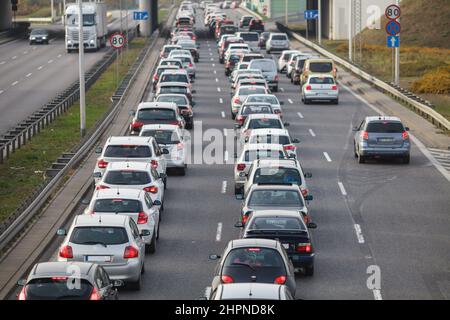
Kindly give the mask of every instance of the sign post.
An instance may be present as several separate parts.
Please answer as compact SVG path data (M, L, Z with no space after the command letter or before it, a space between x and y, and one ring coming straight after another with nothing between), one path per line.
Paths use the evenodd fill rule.
M118 85L119 77L119 50L125 45L126 41L126 39L122 33L118 32L117 32L113 34L112 34L109 40L111 45L115 50L116 48L116 86Z
M400 80L400 38L401 26L400 21L401 13L401 9L399 5L399 0L396 0L396 5L391 5L386 8L385 14L389 21L386 26L386 33L388 34L387 41L387 47L392 48L394 53L393 57L394 73L394 83L399 86Z
M306 21L306 36L307 40L309 38L309 34L308 21L311 20L317 20L318 18L318 10L307 10L305 11L304 12L304 17Z

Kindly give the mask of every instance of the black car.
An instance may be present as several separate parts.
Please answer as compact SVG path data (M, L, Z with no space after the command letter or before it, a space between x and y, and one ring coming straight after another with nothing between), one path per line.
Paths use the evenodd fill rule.
M33 29L30 34L29 39L29 40L30 45L37 44L35 43L49 44L49 33L47 30L43 29Z
M123 286L123 281L119 280L112 281L102 266L93 263L77 262L46 262L35 264L30 273L27 279L20 280L18 284L23 287L17 297L20 300L118 300L117 287Z
M239 26L240 28L244 28L248 27L250 22L253 18L252 16L243 16L240 21Z
M260 33L265 31L265 26L264 22L260 19L256 18L253 18L249 23L249 31L252 32L258 32Z
M265 210L261 211L256 211L252 212L248 220L242 233L242 238L246 239L253 238L259 238L272 239L280 241L285 249L295 268L302 268L307 276L312 276L314 272L314 258L315 254L308 228L313 229L317 227L315 223L309 222L306 226L301 216L297 211L279 210ZM235 227L243 227L242 222L238 222Z

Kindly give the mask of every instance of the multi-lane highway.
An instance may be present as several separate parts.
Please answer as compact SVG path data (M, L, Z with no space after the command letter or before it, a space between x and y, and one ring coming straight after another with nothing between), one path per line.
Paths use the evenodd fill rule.
M52 26L51 28L54 32L49 45L30 45L27 39L20 39L0 45L0 84L0 113L4 116L0 117L0 134L4 133L39 109L57 95L69 87L72 83L78 79L78 54L68 54L65 49L63 26ZM85 65L86 71L103 57L109 48L104 48L96 52L90 52L85 54ZM120 11L113 11L113 19L108 26L109 30L120 30ZM129 28L135 26L131 12L129 12ZM125 27L125 13L123 13L122 23Z
M298 156L304 168L314 175L307 184L314 199L309 208L313 219L319 226L313 233L316 252L315 273L313 277L297 276L297 299L450 299L450 262L450 184L416 145L412 146L410 166L388 161L358 164L353 154L352 133L351 128L359 123L366 116L378 113L347 87L341 86L340 105L319 104L305 105L300 101L299 87L293 85L281 74L278 97L283 102L284 119L290 122L290 135L301 140ZM209 253L220 254L229 240L238 238L240 231L233 226L239 218L240 201L234 197L233 163L233 148L224 148L222 156L227 164L189 164L186 176L169 176L165 202L165 207L156 254L146 256L146 270L141 291L120 290L121 299L194 299L202 295L211 282L215 263L208 260ZM211 141L202 141L198 135L201 125L203 132L211 128L225 142L234 129L230 114L230 84L224 73L223 65L219 64L215 40L205 38L206 30L199 15L196 26L200 36L200 62L196 64L197 72L195 83L195 125L193 144L207 146ZM381 269L381 291L367 286L369 266ZM226 11L235 22L241 14L240 10ZM299 43L292 42L292 47L303 49Z

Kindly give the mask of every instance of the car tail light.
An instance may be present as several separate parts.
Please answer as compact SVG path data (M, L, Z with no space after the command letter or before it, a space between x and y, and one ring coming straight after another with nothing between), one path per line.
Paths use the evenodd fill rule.
M305 197L308 195L309 191L308 189L304 188L300 188L301 190L301 192L304 198Z
M275 81L279 81L279 75L277 74L274 79Z
M240 116L237 117L236 120L239 125L242 125L243 124L245 119L244 118L244 117L240 115Z
M137 225L138 224L146 224L148 221L148 215L144 212L140 212L138 215Z
M277 284L285 284L286 282L286 276L277 276L279 277L275 278L274 283Z
M305 88L306 92L307 91L313 90L312 89L311 85L307 85Z
M237 169L238 171L242 171L246 168L246 164L244 163L241 163L237 164Z
M189 63L188 67L193 67L193 64L191 63Z
M249 216L247 215L243 215L242 218L242 223L245 225L248 220Z
M362 131L360 135L363 140L368 140L369 138L369 133L366 131Z
M307 253L311 252L311 244L309 243L298 243L298 244L296 248L297 253L298 252Z
M73 258L73 254L72 247L70 246L62 246L59 252L59 256L63 258Z
M177 145L177 150L182 150L184 146L185 145L181 142L180 141Z
M96 185L96 190L110 189L108 188L110 187L102 185L98 185L97 187Z
M281 110L276 109L275 111L274 109L274 114L281 114Z
M151 187L146 187L143 189L144 191L149 192L155 194L158 192L158 188L155 186L149 186Z
M157 168L158 166L158 161L156 160L151 160L151 164L152 168Z
M227 283L233 283L234 281L232 277L227 275L222 275L221 278L221 282L226 284Z
M108 162L107 162L102 159L100 159L97 163L98 168L106 168L108 164Z
M407 131L403 131L402 136L403 140L405 140L409 139L409 135Z
M197 38L198 37L194 36L193 35L192 40L196 40Z
M241 104L241 101L239 97L237 97L232 101L236 104Z
M139 250L132 246L127 246L124 251L124 253L123 258L126 259L135 258L139 257Z
M247 129L243 132L244 136L250 136L251 133L251 129Z
M19 295L18 296L18 300L26 300L26 286L24 286L21 291Z
M131 125L132 129L140 129L144 124L144 123L137 121L133 121Z
M333 91L337 90L337 86L335 85L334 84L331 88L331 90L335 90Z
M155 73L153 77L154 82L155 81L158 81L159 78L157 74Z
M296 149L297 148L293 145L285 145L284 148L284 150L289 151L287 150L292 151Z
M89 300L101 300L101 297L97 290L95 286L94 286L90 296Z

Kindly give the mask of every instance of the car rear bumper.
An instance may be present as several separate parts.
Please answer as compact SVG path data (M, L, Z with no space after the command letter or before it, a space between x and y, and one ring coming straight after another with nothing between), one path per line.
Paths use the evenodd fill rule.
M339 93L337 92L328 91L324 92L310 91L312 92L304 92L304 96L306 99L315 100L333 100L338 99L339 95Z
M166 167L169 168L181 168L185 167L185 161L183 158L182 160L176 159L166 159Z
M314 263L314 258L315 254L307 255L292 253L288 253L288 257L291 258L294 268L311 267Z
M409 156L410 154L410 148L403 147L401 148L380 148L368 147L364 147L359 149L359 151L362 156L385 157L392 157Z
M141 270L141 262L137 259L133 259L133 261L128 261L128 263L123 265L116 265L116 266L104 264L101 266L106 270L111 280L122 280L126 282L133 282L138 280L140 276Z

